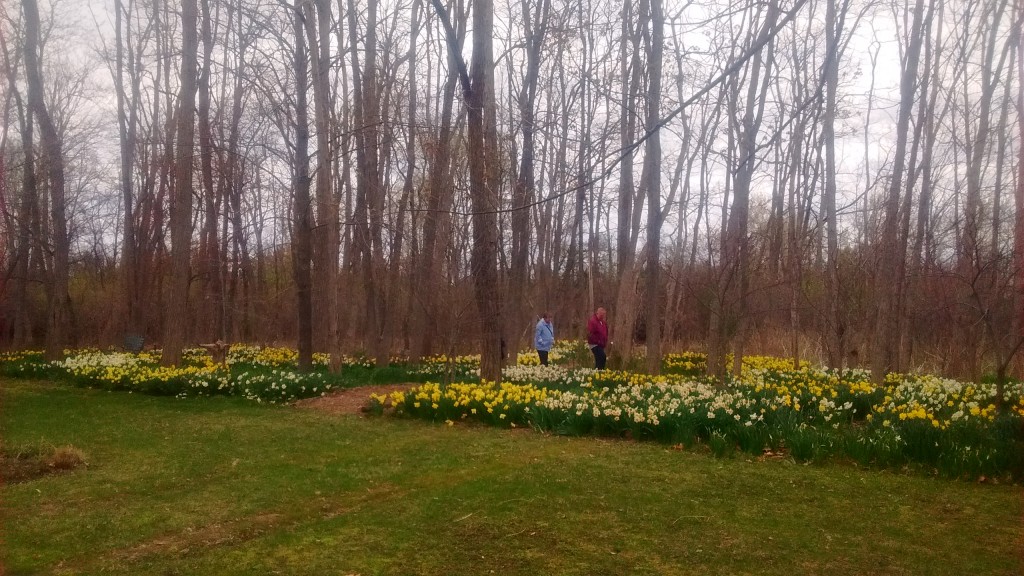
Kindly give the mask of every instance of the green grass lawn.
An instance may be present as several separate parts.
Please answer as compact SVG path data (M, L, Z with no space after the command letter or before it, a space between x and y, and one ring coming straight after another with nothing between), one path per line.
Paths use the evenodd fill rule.
M1024 491L1021 487L976 484L836 466L804 466L785 461L751 462L742 457L721 459L653 444L548 436L528 431L428 424L420 421L328 415L289 407L260 405L234 398L175 399L106 392L38 382L1 380L0 431L4 446L73 445L85 453L89 468L2 487L2 574L397 574L987 574L1024 574Z

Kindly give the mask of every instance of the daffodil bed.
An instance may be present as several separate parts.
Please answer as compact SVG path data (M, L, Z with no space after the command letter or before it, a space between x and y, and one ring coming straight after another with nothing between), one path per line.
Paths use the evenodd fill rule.
M738 451L755 454L786 452L798 461L850 460L864 466L898 468L910 465L957 477L996 477L1020 479L1024 476L1024 385L1017 383L1006 386L1002 410L997 409L996 387L920 375L891 375L883 387L873 385L866 370L829 371L804 365L795 371L787 360L753 356L744 360L742 376L723 386L687 375L692 367L675 374L653 376L624 372L517 365L504 370L502 385L485 382L427 383L407 391L371 397L376 410L448 423L471 420L504 427L528 426L560 434L622 436L688 446L701 441L719 456ZM692 353L686 362L704 361Z
M182 365L174 367L159 366L160 352L129 353L94 350L67 351L64 361L46 362L41 352L14 352L0 353L0 374L15 377L43 377L66 381L82 386L159 395L191 396L236 395L260 402L283 402L324 394L334 388L354 385L351 376L331 374L326 370L329 359L327 355L317 354L313 358L315 370L304 375L296 371L296 351L285 348L260 348L248 346L231 347L225 366L214 363L202 348L184 350ZM350 371L367 371L374 365L364 357L344 357L342 366Z
M370 397L374 410L442 422L475 421L502 427L531 427L560 434L617 436L654 440L683 446L704 443L716 454L784 452L798 461L849 460L865 466L888 467L921 466L953 476L1024 478L1024 383L1007 384L1001 403L993 384L967 383L925 375L890 375L883 386L872 385L868 373L860 370L831 371L772 357L744 357L742 375L720 386L703 376L704 356L696 353L670 354L663 359L664 375L652 376L630 372L574 367L581 343L560 342L551 353L552 366L539 366L535 354L520 354L516 365L504 369L502 385L479 381L479 356L438 355L411 366L404 358L392 358L394 381L427 381L408 391ZM328 393L333 388L371 381L380 373L366 357L343 357L341 376L327 372L328 356L314 355L315 371L304 375L295 371L296 353L288 348L232 347L225 366L215 365L201 349L187 350L181 367L160 367L157 353L131 354L93 350L71 351L64 361L49 363L37 352L0 353L0 373L10 376L53 378L91 387L178 396L235 395L261 402L284 402Z

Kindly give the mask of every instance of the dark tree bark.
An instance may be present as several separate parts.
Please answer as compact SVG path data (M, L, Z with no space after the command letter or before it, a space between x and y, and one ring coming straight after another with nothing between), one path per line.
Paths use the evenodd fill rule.
M910 122L914 104L925 14L924 0L916 0L911 28L911 37L902 71L900 89L900 102L896 131L897 138L893 166L885 202L885 211L880 242L878 267L875 272L875 287L878 304L874 330L875 334L871 356L872 376L876 383L881 383L887 373L895 368L898 359L899 329L902 312L899 305L899 289L903 284L904 279L900 271L904 270L905 250L900 251L899 232L899 217Z
M211 341L217 339L227 340L223 278L221 268L222 255L219 244L219 201L214 183L213 159L214 155L213 133L211 123L211 81L214 38L212 28L209 0L200 0L201 14L200 34L203 47L202 64L198 80L197 124L199 133L199 147L203 206L204 210L198 264L200 270L202 298L200 307L203 317L201 323L203 336Z
M121 169L121 188L123 209L122 242L121 260L124 306L124 331L128 334L142 335L141 308L142 303L139 296L138 259L135 232L135 205L134 182L135 150L138 128L138 99L134 97L138 92L137 74L132 74L132 100L128 101L124 79L125 66L130 66L131 54L127 64L124 55L126 41L124 37L126 26L123 22L125 9L122 0L115 0L115 49L116 53L115 74L118 114ZM131 28L127 27L127 35L131 37Z
M63 357L63 350L68 341L70 315L68 286L69 282L69 255L70 245L66 212L64 159L61 140L46 102L43 85L41 63L40 21L36 0L23 0L22 4L25 17L25 66L28 85L28 105L38 124L45 161L50 199L51 239L53 254L52 274L47 283L47 303L48 309L45 355L50 361Z
M526 50L526 72L517 100L521 124L521 135L522 149L512 199L511 231L512 235L510 266L510 287L508 313L510 333L505 338L510 343L516 343L512 350L518 350L519 327L527 325L532 316L523 309L529 276L529 255L531 240L530 207L534 200L535 190L535 108L542 53L547 29L550 9L550 0L538 0L536 14L531 13L531 5L528 1L521 4L525 32Z
M182 57L179 82L174 170L174 192L170 213L170 223L172 247L171 258L171 275L166 309L162 364L167 366L180 364L188 325L188 292L190 280L190 265L192 222L192 173L195 121L195 103L197 87L198 35L197 27L198 7L196 0L182 0Z
M5 37L0 34L0 45L3 49L4 61L8 84L8 95L13 98L17 112L20 131L23 158L20 201L17 209L15 242L11 274L13 282L11 299L12 303L12 344L17 347L28 347L32 342L31 318L33 309L29 296L29 277L32 235L31 223L33 214L38 203L36 177L33 121L31 119L31 111L26 109L17 85L15 63L7 46Z
M293 59L293 72L295 76L296 101L295 106L295 144L293 162L293 213L292 232L293 272L296 288L298 320L298 371L309 372L312 367L313 339L313 311L311 270L312 248L312 211L310 189L308 103L309 66L301 4L302 0L297 0L293 12L294 50Z
M504 329L497 264L499 240L497 222L497 165L498 161L494 109L493 58L493 1L487 0L475 3L473 9L473 49L472 64L469 72L457 49L459 43L446 12L439 0L432 1L445 26L449 52L458 67L468 116L468 152L470 179L470 203L472 211L472 232L471 265L475 299L479 316L481 337L481 379L500 383L501 377Z
M751 182L756 161L757 139L763 117L766 96L771 74L772 53L774 40L769 40L764 51L758 51L751 60L745 101L740 123L736 163L733 169L733 196L722 240L722 260L717 280L716 309L712 310L707 365L709 373L724 383L726 343L732 340L734 357L733 372L738 375L742 360L747 319L747 300L749 284L750 240L748 235ZM780 10L774 2L766 8L767 12L758 37L767 38L777 21Z
M642 79L641 46L641 30L647 26L649 18L648 2L642 2L640 11L634 20L632 0L624 0L622 7L623 14L622 35L619 46L620 66L619 72L622 82L620 119L618 123L620 147L624 150L620 165L620 176L618 188L617 223L617 258L616 267L618 282L614 309L610 313L610 335L616 342L615 348L610 351L613 360L626 361L632 356L634 330L637 313L637 287L639 276L636 251L644 200L643 189L637 190L634 179L634 144L638 114L634 103L641 88Z
M451 182L451 149L453 114L456 90L460 76L460 67L465 74L465 66L460 56L465 37L467 15L462 8L461 3L457 4L457 19L454 25L449 21L447 10L435 0L434 5L446 27L449 67L442 98L438 132L430 153L431 163L427 178L428 194L426 210L423 215L424 227L421 259L417 274L420 279L418 290L411 295L418 303L415 324L419 330L419 336L415 343L413 356L419 358L436 352L439 329L438 322L438 312L443 249L446 243L443 231L447 211L451 205L453 197Z
M473 53L470 71L470 83L463 86L468 115L469 158L473 237L471 257L476 302L481 326L481 378L500 383L505 344L502 339L505 332L497 265L499 242L496 211L499 207L498 192L498 162L494 96L493 25L493 0L477 0L473 7Z
M313 278L314 300L317 346L322 346L331 356L330 368L334 371L340 370L341 360L338 330L337 302L338 298L337 281L338 277L339 221L338 207L332 186L333 170L330 115L331 111L329 74L330 66L330 33L331 9L329 0L317 0L315 21L311 2L304 4L303 12L307 37L311 55L317 146L316 194L317 224L313 242Z

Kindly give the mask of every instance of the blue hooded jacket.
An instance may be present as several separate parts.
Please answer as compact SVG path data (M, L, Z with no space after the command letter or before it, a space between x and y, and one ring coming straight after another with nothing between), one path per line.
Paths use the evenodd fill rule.
M537 351L549 351L552 347L554 342L553 325L542 317L538 322L535 329L534 346Z

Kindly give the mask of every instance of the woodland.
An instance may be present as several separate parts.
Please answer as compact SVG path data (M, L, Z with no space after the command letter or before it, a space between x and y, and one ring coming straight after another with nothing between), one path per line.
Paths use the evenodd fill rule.
M1019 0L616 0L180 0L44 1L3 2L0 26L2 125L0 144L0 347L43 349L52 360L71 347L120 347L130 340L161 349L164 365L179 364L183 348L215 340L297 346L300 368L310 369L313 353L365 353L383 365L399 354L415 359L441 353L481 353L481 376L497 381L506 356L528 348L537 316L551 312L559 339L579 339L595 306L608 308L613 355L620 362L643 357L649 372L659 372L664 352L706 351L708 373L722 376L749 353L813 359L833 368L869 367L876 378L921 368L960 378L1024 376L1024 60L1021 53L1024 7Z

